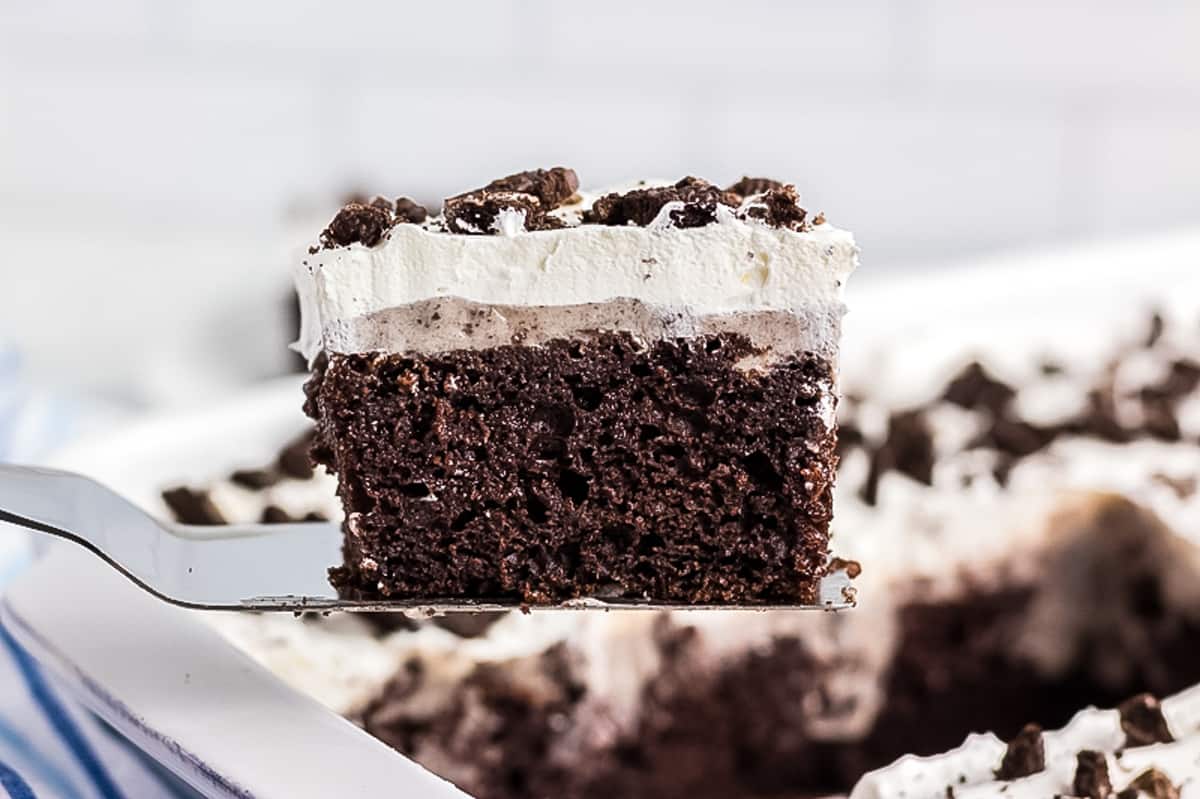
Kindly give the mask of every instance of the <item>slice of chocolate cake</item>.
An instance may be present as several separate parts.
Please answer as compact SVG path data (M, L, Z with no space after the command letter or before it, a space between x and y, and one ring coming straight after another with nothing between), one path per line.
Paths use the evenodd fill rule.
M541 604L588 597L694 604L810 603L827 566L835 451L837 353L844 281L858 260L852 236L801 209L794 188L766 180L744 180L724 190L696 178L598 195L580 194L574 171L559 168L514 174L445 201L441 215L429 217L409 200L351 203L332 221L297 275L304 319L299 347L314 365L306 409L318 426L315 458L337 475L345 516L344 564L332 571L332 581L346 598L506 598Z

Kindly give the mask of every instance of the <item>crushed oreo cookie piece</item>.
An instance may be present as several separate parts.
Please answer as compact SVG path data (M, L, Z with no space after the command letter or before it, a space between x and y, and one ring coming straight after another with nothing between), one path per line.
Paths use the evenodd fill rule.
M479 190L480 191L449 198L444 202L443 213L449 232L473 235L490 235L498 232L502 213L509 211L522 215L522 229L529 231L554 229L563 227L564 223L556 217L547 215L537 196L519 192Z
M465 613L455 613L434 617L431 621L435 626L448 631L461 638L476 638L481 636L506 614L503 610L493 612Z
M388 214L389 220L394 216L395 208L394 203L390 200L381 196L376 196L370 200L367 204L378 209L383 211Z
M426 208L407 197L399 197L395 202L394 209L395 219L396 223L403 223L420 224L426 221L428 217L428 212Z
M272 504L265 507L262 512L260 518L260 523L265 524L284 524L298 521L284 510L278 506Z
M1039 427L1027 422L1002 417L994 419L988 429L971 443L971 447L984 447L994 449L1018 459L1031 455L1051 444L1057 434L1054 429Z
M402 613L394 612L367 611L355 613L356 617L366 622L371 628L373 634L377 637L382 637L397 632L412 632L420 628L420 623Z
M314 474L314 469L309 453L315 438L315 431L310 430L288 443L280 453L277 459L277 466L284 475L295 479L306 480L311 478Z
M531 195L537 198L543 210L548 211L560 206L576 194L579 187L579 179L574 170L563 167L556 167L549 169L537 169L518 173L494 180L481 190L480 193L502 192L513 192Z
M1141 394L1142 401L1159 400L1173 403L1185 397L1200 387L1200 362L1189 359L1178 359L1171 363L1166 375L1158 382L1142 389Z
M1171 743L1174 739L1168 727L1159 702L1152 694L1142 693L1127 700L1118 707L1121 727L1126 736L1126 746L1131 747L1144 746L1156 743Z
M1169 442L1177 442L1182 440L1182 431L1174 409L1169 401L1160 398L1142 396L1142 429L1150 436L1159 440Z
M210 526L215 525L223 525L228 522L215 504L207 491L194 489L184 486L180 486L162 491L161 496L176 520L182 524Z
M278 473L271 469L254 468L256 469L240 469L233 472L230 476L230 482L252 491L259 491L277 484L280 478Z
M1098 439L1112 443L1126 443L1131 439L1131 435L1124 427L1118 418L1112 394L1111 386L1090 391L1088 395L1088 407L1080 416L1064 425L1064 432Z
M589 211L584 214L584 222L609 226L647 226L656 219L663 207L670 203L680 203L681 207L672 210L668 217L676 228L702 227L716 221L717 205L725 205L735 209L740 203L739 197L699 178L685 177L674 185L634 189L625 193L612 193L598 198Z
M1073 789L1072 796L1093 799L1108 799L1114 791L1109 776L1107 761L1104 754L1093 750L1082 750L1077 755L1077 766L1073 781Z
M1045 770L1045 753L1041 726L1032 723L1026 725L1008 744L1000 766L994 773L998 780L1013 780L1028 776Z
M1146 338L1143 343L1143 346L1148 349L1154 348L1160 341L1165 330L1165 320L1160 312L1154 312L1151 318L1148 332Z
M801 232L811 229L811 225L806 222L807 211L799 205L799 196L794 186L774 188L754 197L751 202L742 208L739 214L745 218L754 219L773 227Z
M342 208L321 235L321 244L326 248L345 246L358 242L368 247L372 247L379 243L392 225L392 216L389 210L375 205L352 202Z
M950 381L942 395L943 400L964 408L985 410L996 416L1002 415L1016 394L1015 389L992 376L977 360L969 364Z
M561 219L547 214L575 195L579 184L577 175L573 170L562 167L540 169L517 173L492 181L485 187L445 199L443 213L449 232L474 235L487 235L500 232L501 214L507 210L521 214L523 230L530 231L556 229L565 226Z
M1119 799L1136 799L1142 796L1146 796L1152 799L1180 799L1180 788L1174 784L1166 774L1155 768L1150 768L1140 774L1131 781L1125 790L1121 791L1118 795Z
M838 432L837 448L839 456L844 456L844 454L854 448L863 446L865 443L865 437L861 429L855 424L849 422L839 423Z
M892 470L900 472L925 485L932 485L935 456L932 436L926 417L921 410L894 413L890 418L885 442L872 453L867 479L861 491L862 499L869 505L876 505L879 481L885 473Z
M769 178L744 176L739 180L724 190L743 198L773 190L783 189L786 184Z

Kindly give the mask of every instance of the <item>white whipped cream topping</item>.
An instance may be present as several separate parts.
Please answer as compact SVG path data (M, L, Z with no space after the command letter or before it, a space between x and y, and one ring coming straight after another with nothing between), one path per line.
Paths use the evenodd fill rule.
M737 219L731 210L719 206L717 222L700 228L679 229L669 226L668 208L647 228L586 225L543 231L524 232L522 213L502 212L496 223L501 236L454 235L411 224L397 224L383 242L371 248L358 243L310 254L295 274L302 307L302 330L295 348L311 360L322 347L334 352L356 352L355 322L375 312L433 298L451 297L504 306L570 306L628 298L666 309L683 309L693 316L764 310L793 311L825 323L812 325L812 348L829 355L835 354L845 280L857 265L858 251L851 234L824 223L802 233Z
M1181 797L1200 796L1200 784L1195 780L1200 748L1200 686L1165 699L1160 705L1174 742L1124 749L1126 739L1117 710L1088 709L1080 712L1062 729L1043 733L1045 770L1009 782L995 779L994 770L999 767L1007 746L993 735L971 735L960 748L930 757L907 756L888 766L865 775L851 792L849 799L944 799L948 794L960 799L1023 799L1027 797L1072 796L1077 754L1083 749L1104 753L1113 790L1119 792L1146 770L1156 768L1181 789Z

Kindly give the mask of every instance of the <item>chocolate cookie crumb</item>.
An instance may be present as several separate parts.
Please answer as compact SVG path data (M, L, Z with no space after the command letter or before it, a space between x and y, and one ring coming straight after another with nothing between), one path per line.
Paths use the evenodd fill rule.
M743 198L753 195L784 188L784 183L772 179L761 177L752 178L744 175L740 180L729 186L725 191Z
M396 632L412 632L420 628L420 623L402 613L396 612L386 612L368 611L355 613L356 617L362 619L370 626L376 638L380 638Z
M869 471L861 492L864 502L870 505L876 504L879 481L888 470L898 471L925 485L931 485L935 458L932 435L923 411L915 410L896 413L890 416L886 440L871 455Z
M242 469L234 471L230 476L231 482L244 488L255 491L260 491L279 482L279 474L273 470L257 468L258 469Z
M465 613L454 613L436 617L431 621L434 625L450 632L462 638L476 638L482 635L506 614L503 610L493 612Z
M277 460L277 465L280 471L289 477L302 480L310 479L314 473L314 468L309 453L315 437L315 431L310 430L290 442L280 453Z
M544 169L529 170L500 178L489 183L481 192L513 192L531 195L537 198L543 210L553 210L575 195L579 187L579 179L574 170L563 167L555 167L548 170Z
M1165 320L1161 313L1155 311L1151 317L1148 333L1143 343L1145 348L1149 349L1155 347L1161 339L1165 329Z
M1009 385L996 379L977 361L973 361L954 377L947 386L942 396L944 400L967 409L983 409L997 416L1003 413L1017 392Z
M553 229L563 227L562 221L555 217L547 216L538 198L531 194L518 192L483 190L446 199L443 210L448 230L453 233L476 235L489 235L498 232L497 223L502 211L512 210L523 214L523 228L528 231Z
M988 429L972 442L971 447L989 447L1017 459L1029 456L1048 446L1057 437L1057 432L1051 428L1042 428L1026 422L1003 418L995 418Z
M420 224L426 221L428 217L428 212L426 208L407 197L399 197L395 202L395 221L398 223L405 223Z
M1132 780L1127 788L1117 795L1123 799L1134 799L1141 795L1149 796L1153 799L1179 799L1180 795L1179 787L1172 783L1167 775L1155 768L1150 768L1140 774Z
M160 495L177 521L183 524L209 526L227 524L226 519L214 503L207 491L192 489L184 486L164 490Z
M1073 782L1073 796L1091 799L1107 799L1113 792L1105 756L1099 752L1091 750L1082 750L1077 755L1077 767Z
M293 522L297 520L289 514L283 509L278 506L272 504L265 507L262 512L260 518L260 523L265 524L283 524Z
M1126 747L1143 746L1158 743L1169 743L1174 740L1163 715L1160 703L1152 694L1142 693L1127 700L1118 707L1121 726L1126 736Z
M632 225L644 227L654 221L664 206L674 202L683 203L682 207L672 211L669 218L675 227L682 228L702 227L716 221L716 211L719 204L735 208L741 199L699 178L686 177L671 186L634 189L623 194L613 193L598 198L584 217L584 223L618 226Z
M811 228L806 223L807 211L799 205L799 196L794 186L789 185L771 189L764 193L755 197L751 203L744 207L740 213L744 217L761 221L773 227L789 229L802 232Z
M372 247L379 243L391 226L392 220L391 215L387 210L374 205L352 202L342 208L321 235L321 242L324 247L329 248L344 246L359 242L368 247Z
M1039 725L1030 723L1026 725L1009 743L999 768L994 772L998 780L1016 780L1045 770L1045 756L1042 729Z

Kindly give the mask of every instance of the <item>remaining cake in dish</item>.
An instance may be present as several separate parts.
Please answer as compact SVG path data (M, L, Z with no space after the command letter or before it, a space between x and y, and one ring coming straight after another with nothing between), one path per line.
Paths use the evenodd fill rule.
M862 778L849 799L941 799L945 797L1010 798L1065 796L1093 799L1139 799L1176 799L1195 794L1200 770L1200 685L1160 701L1150 694L1139 694L1112 710L1083 709L1061 729L1044 733L1038 725L1028 725L1007 743L992 734L975 734L954 751L923 758L910 756Z
M474 597L553 603L583 597L698 603L809 603L826 569L834 471L837 356L843 284L858 258L851 235L805 213L793 188L769 180L743 180L725 190L694 178L593 196L581 194L573 171L559 168L514 174L447 200L436 217L407 200L348 204L331 223L298 274L304 317L300 348L315 363L306 410L318 424L315 458L337 474L345 516L344 564L331 574L341 595L358 599Z
M1035 778L1039 738L1024 726L1061 727L1086 706L1117 707L1142 691L1166 698L1200 682L1200 460L1200 329L1193 313L1154 319L1146 333L1095 345L1089 357L1057 358L1038 345L1008 339L974 361L918 358L922 371L903 363L896 385L884 360L872 362L872 382L848 386L835 532L838 550L868 563L857 582L862 600L854 612L541 613L447 618L417 624L397 617L300 621L274 616L215 620L248 651L400 751L480 797L801 797L849 791L862 776L905 755L931 756L957 746L969 732L991 731L965 768L960 758L912 760L859 783L859 795L970 795L971 783L986 782L981 792L1047 787L1044 797L1073 786L1078 751L1102 751L1115 792L1137 781L1150 760L1176 787L1200 768L1184 760L1155 761L1162 737L1149 702L1126 704L1126 735L1139 744L1118 761L1111 713L1084 714L1103 721L1096 735L1047 735L1042 747L1046 775ZM1192 705L1173 698L1162 703L1172 738L1194 738L1195 725L1174 711ZM244 501L236 514L221 502L230 490L223 484L211 493L228 517L257 518L260 507ZM321 505L318 498L296 498L282 509L294 517ZM991 783L988 772L997 772L1011 787ZM1087 754L1089 775L1100 760Z

